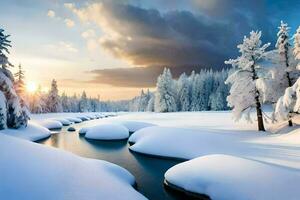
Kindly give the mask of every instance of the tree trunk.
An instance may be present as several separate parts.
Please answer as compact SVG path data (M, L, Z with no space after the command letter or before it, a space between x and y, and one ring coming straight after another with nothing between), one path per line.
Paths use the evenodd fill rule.
M263 118L262 110L260 101L259 100L260 94L257 88L255 86L255 96L256 110L257 116L258 130L261 131L265 131L264 125ZM256 81L258 78L257 74L255 70L255 61L251 67L252 73L252 77L253 81ZM253 59L254 61L254 58Z
M292 85L292 83L290 75L288 71L287 70L286 74L288 82L288 86L291 87ZM287 48L285 55L285 62L287 69L289 67L288 52L287 54L288 50ZM288 124L289 126L293 126L292 120L289 116Z
M265 131L263 120L262 110L261 107L261 103L259 102L259 98L260 97L256 96L256 110L257 114L258 130L261 131Z

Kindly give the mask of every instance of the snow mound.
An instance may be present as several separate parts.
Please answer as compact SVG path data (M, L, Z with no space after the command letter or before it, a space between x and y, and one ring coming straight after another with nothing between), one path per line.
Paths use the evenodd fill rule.
M28 140L35 141L43 139L49 137L51 134L49 130L35 123L29 121L27 127L25 127L17 129L5 129L0 131L0 133L4 133L4 134L12 136L17 137Z
M83 121L79 118L75 117L70 117L66 118L68 121L76 123L80 123Z
M79 134L86 134L87 130L88 132L89 127L84 127L79 130Z
M131 121L120 121L122 122L118 122L127 128L130 132L135 132L143 128L154 126L157 126L154 124L145 122Z
M129 137L129 130L125 127L121 125L115 124L102 124L93 127L89 127L85 135L85 137L89 139L104 140L118 140L125 139Z
M42 145L19 139L2 134L0 134L0 150L1 154L0 161L0 199L26 199L63 200L68 199L77 200L88 199L92 200L101 199L146 199L133 188L134 178L128 171L114 164L99 160L86 159L58 149L42 146Z
M238 137L233 137L229 135L223 134L219 134L210 130L202 130L202 131L191 129L178 128L153 126L141 129L131 135L129 139L129 143L135 143L130 148L131 150L142 153L152 155L169 157L186 159L190 159L201 156L209 154L223 153L234 154L236 151L237 146L236 141Z
M168 184L169 183L187 191L207 195L212 199L227 200L237 200L241 199L246 200L261 200L270 199L274 200L291 199L295 200L299 198L300 192L298 188L300 184L300 171L284 167L282 167L237 157L225 155L210 155L208 156L201 157L185 162L181 163L169 169L165 174L165 178Z
M63 126L70 126L68 125L72 124L72 122L64 118L54 118L51 120L58 121L61 123L62 123Z
M85 116L78 116L78 118L79 118L83 121L87 121L91 119Z
M47 119L45 120L37 121L38 124L48 129L61 129L63 125L62 124L61 122L49 119Z

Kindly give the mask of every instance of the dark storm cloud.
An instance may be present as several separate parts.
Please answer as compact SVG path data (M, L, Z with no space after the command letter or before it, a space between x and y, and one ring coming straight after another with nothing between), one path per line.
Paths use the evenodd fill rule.
M283 15L285 20L288 13L280 9L281 1L252 0L247 1L243 0L239 1L235 0L211 0L169 1L155 0L151 1L129 0L122 3L119 1L102 1L101 16L98 23L103 30L110 29L110 32L116 33L119 37L103 37L100 44L108 51L118 57L128 61L134 65L139 66L143 66L143 68L113 69L96 70L92 72L97 76L92 82L110 83L111 85L136 87L145 86L153 86L157 76L161 71L164 66L168 66L177 71L185 71L187 68L181 66L194 66L187 69L211 68L224 68L224 60L238 55L236 47L242 40L243 36L248 34L252 30L263 30L263 42L271 42L274 46L278 23ZM295 5L300 5L296 1L292 1ZM286 3L284 9L288 9ZM105 27L101 21L105 21ZM174 3L170 7L170 2ZM151 66L161 66L159 67L149 67Z
M150 66L146 67L123 68L111 69L103 69L95 70L88 72L96 76L94 78L87 83L107 84L119 87L140 87L145 88L154 87L156 83L156 79L163 70L164 67L160 66ZM189 74L193 71L198 72L202 69L201 67L187 66L176 66L172 68L172 74L174 78L178 78L183 72Z

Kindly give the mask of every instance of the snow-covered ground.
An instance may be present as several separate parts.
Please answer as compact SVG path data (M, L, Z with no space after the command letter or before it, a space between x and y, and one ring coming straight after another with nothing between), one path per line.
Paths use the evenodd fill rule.
M233 122L230 112L184 112L180 113L120 113L116 116L99 120L99 124L122 124L131 131L137 131L130 136L129 141L135 143L129 148L137 152L159 156L181 158L189 160L171 168L165 175L166 181L187 191L206 194L215 199L297 199L299 194L296 187L299 183L300 177L300 130L297 125L291 128L286 127L287 123L266 124L267 132L257 132L256 123L250 124L245 121ZM49 128L47 121L55 121L61 124L63 120L67 120L71 123L75 122L74 118L86 120L101 117L101 115L69 113L32 115L33 122ZM83 130L88 131L93 129L94 124L87 121ZM295 123L300 123L300 119L294 119ZM18 137L18 134L11 134ZM24 139L31 139L30 137Z
M208 195L211 199L224 200L295 200L299 199L300 193L298 187L300 184L300 171L256 161L242 158L225 155L216 154L197 158L177 165L168 170L165 174L165 178L167 182L188 191Z
M146 199L141 195L132 187L135 179L128 171L114 164L99 160L86 159L58 149L48 147L14 137L8 136L4 134L0 134L0 150L1 154L0 159L0 199L11 199L15 200L20 199L31 199L60 200L105 199L124 199L124 197L131 199Z

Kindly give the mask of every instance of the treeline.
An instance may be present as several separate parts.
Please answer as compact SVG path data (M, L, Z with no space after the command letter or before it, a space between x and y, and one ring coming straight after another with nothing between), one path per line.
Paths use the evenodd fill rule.
M189 111L225 110L229 109L227 105L226 98L229 93L229 86L225 84L225 80L227 79L229 71L223 69L222 71L202 70L198 73L192 72L189 76L184 73L180 75L178 80L172 78L171 69L165 68L162 74L158 77L155 92L146 91L142 90L140 96L136 97L129 102L129 111L138 111L142 112L146 111L153 112L166 112Z

